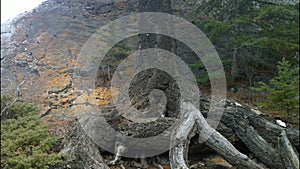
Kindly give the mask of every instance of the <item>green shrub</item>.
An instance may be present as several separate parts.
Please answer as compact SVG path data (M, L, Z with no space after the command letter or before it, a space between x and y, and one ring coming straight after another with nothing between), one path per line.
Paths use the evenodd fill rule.
M8 102L9 102L13 99L9 96L5 95L1 95L1 111L7 106Z
M27 169L34 168L38 169L49 168L49 167L57 164L62 160L63 156L55 152L55 148L57 148L59 144L59 138L50 136L48 129L46 125L41 124L41 119L38 110L33 106L26 104L22 103L18 103L11 106L8 110L8 112L14 112L15 115L18 114L18 116L15 116L6 120L1 120L1 168L8 169L14 168L19 169Z
M257 104L261 106L264 108L272 110L276 110L285 112L285 115L289 116L289 117L297 115L298 117L299 113L299 67L297 66L296 68L292 68L290 63L283 58L278 64L278 75L272 79L270 81L270 85L268 85L262 82L259 83L261 87L255 88L255 89L259 91L267 91L269 94L265 102L261 103Z

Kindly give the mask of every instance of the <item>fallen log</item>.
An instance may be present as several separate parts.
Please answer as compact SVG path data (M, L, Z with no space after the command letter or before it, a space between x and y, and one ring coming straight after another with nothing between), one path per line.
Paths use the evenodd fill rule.
M278 140L282 132L287 133L286 140L289 141L291 140L291 147L295 147L295 152L298 148L299 151L299 130L294 128L288 128L286 129L282 127L268 121L259 116L252 111L246 107L236 106L227 106L223 115L221 122L233 130L234 134L240 139L255 156L259 160L268 167L273 168L285 168L286 161L284 161L281 155L280 150L277 145L278 145ZM290 148L288 151L291 154L293 154ZM294 157L298 157L295 154Z
M297 150L298 151L300 150L299 129L293 128L284 128L280 126L265 120L261 117L251 113L250 111L249 114L249 120L251 124L265 140L269 143L273 145L273 147L276 147L278 142L278 138L284 129L284 132L285 130L287 136L291 143Z
M234 135L238 136L236 132L237 128L236 128L239 124L239 122L243 121L243 123L253 127L263 139L274 147L276 147L278 143L278 138L284 129L285 130L290 141L298 152L300 147L299 144L299 129L293 128L284 128L278 125L271 121L269 121L253 112L251 109L245 106L244 107L232 105L234 103L228 102L225 109L222 117L221 122L217 128L217 131L219 131L223 134L228 136L235 137ZM201 111L205 116L208 109L201 109ZM231 142L236 141L241 139L239 138L231 139L227 137ZM207 99L206 102L210 102ZM223 126L225 126L225 131Z
M299 168L299 158L297 154L293 148L287 136L285 131L282 131L282 132L279 139L279 146L280 154L284 163L286 169L294 169Z
M235 126L235 130L238 136L242 141L257 158L261 161L268 166L272 168L284 168L283 162L278 152L261 136L258 133L254 128L245 122L241 120Z

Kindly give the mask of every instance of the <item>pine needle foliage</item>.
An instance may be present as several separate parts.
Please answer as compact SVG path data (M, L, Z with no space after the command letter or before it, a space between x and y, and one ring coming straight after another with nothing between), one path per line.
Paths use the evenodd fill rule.
M63 158L63 155L56 152L59 144L59 138L50 136L48 129L46 125L41 124L41 118L38 109L31 105L23 103L16 103L8 109L8 112L15 114L7 119L1 121L1 168L6 169L46 169L59 163L60 163Z
M269 93L269 94L265 102L259 103L258 104L264 108L272 110L276 110L285 112L285 115L291 118L296 115L299 116L299 66L293 68L290 63L290 62L283 58L278 64L278 75L269 81L269 85L265 83L261 82L259 87L254 89L261 91L265 91Z

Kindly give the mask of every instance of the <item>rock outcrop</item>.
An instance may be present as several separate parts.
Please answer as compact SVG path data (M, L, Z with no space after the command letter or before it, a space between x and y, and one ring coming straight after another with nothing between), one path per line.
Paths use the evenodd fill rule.
M118 166L133 167L141 168L134 159L117 162L119 159L114 160L111 154L104 150L91 139L86 131L91 128L95 131L106 131L98 120L103 117L114 129L122 134L139 138L154 136L164 131L172 125L180 113L180 104L178 87L174 80L161 71L155 70L139 74L133 79L129 95L135 108L146 111L152 103L148 96L152 94L162 98L166 111L159 115L160 117L147 123L136 123L122 117L113 105L113 93L110 88L111 74L107 73L108 65L115 69L120 61L131 53L125 50L121 53L111 51L113 63L108 63L101 65L95 78L96 88L83 91L76 88L74 86L77 59L84 44L99 28L113 20L129 14L135 13L142 9L137 0L118 1L110 0L48 0L35 9L20 16L7 23L1 25L1 91L5 94L18 97L18 101L25 101L36 105L42 112L41 116L51 127L51 133L55 135L66 135L63 152L69 155L67 160L56 168L108 168L109 160L113 160ZM294 159L282 158L280 153L289 154L291 158L296 159L298 153L289 153L299 151L299 130L291 128L286 129L266 120L246 107L237 106L228 101L223 117L217 129L230 143L234 145L236 150L245 154L250 161L241 163L231 156L226 156L227 151L217 151L221 148L211 144L200 144L196 141L197 135L188 135L189 139L180 148L190 151L190 156L196 156L214 151L220 154L223 158L237 166L246 166L255 161L262 163L271 168L278 166L290 168L296 164ZM189 56L189 60L193 60L193 54L185 50L177 51L173 45L181 46L185 49L184 45L179 42L165 43L171 39L165 37L163 41L157 41L158 36L145 35L127 40L152 39L149 43L144 43L141 48L153 47L159 43L163 48L171 50L184 57ZM193 4L186 1L173 1L168 5L169 1L162 1L170 7L166 12L171 11L175 14L184 17L189 10L193 8ZM171 160L163 163L166 154L157 156L159 160L153 160L153 166L167 166L170 161L173 168L179 167L172 163L174 155L184 162L188 161L176 153L179 149L170 152ZM101 132L96 139L104 141L106 148L118 150L117 144L120 138L113 134L108 137L102 137ZM207 115L210 100L201 98L200 110L203 115ZM98 107L102 110L98 112L83 111L90 106ZM80 109L82 119L76 119L75 113ZM75 121L72 128L67 131L67 126L70 121ZM150 92L158 88L165 94ZM129 43L136 51L138 47L136 43ZM157 6L153 3L151 8L159 9L163 6ZM191 133L195 134L196 130L194 125ZM161 147L147 147L153 149L161 149ZM202 157L198 157L196 163L200 161ZM150 88L144 89L145 83ZM280 137L280 147L277 141ZM171 133L165 133L171 137ZM165 141L160 145L166 145ZM255 144L256 141L263 144ZM190 94L197 97L195 93ZM266 151L271 153L265 155Z
M102 86L90 92L96 95L96 102L88 96L73 88L74 70L78 57L83 46L90 36L98 30L102 26L117 18L138 12L138 0L132 0L127 1L97 0L90 1L82 0L69 0L65 1L57 0L49 0L44 2L38 7L33 10L19 16L6 23L1 25L1 90L3 94L8 94L12 96L16 96L15 92L18 85L24 80L24 84L20 87L20 100L33 103L39 107L46 118L50 115L53 120L64 119L72 114L67 108L86 103L93 104L109 104L108 88L109 84L108 80L109 78L105 70L105 64L102 71L99 71L96 78L96 86ZM171 4L175 14L182 15L180 11L187 7L192 8L192 5L183 5L183 2L173 1ZM110 64L117 65L120 56L114 55L116 62Z

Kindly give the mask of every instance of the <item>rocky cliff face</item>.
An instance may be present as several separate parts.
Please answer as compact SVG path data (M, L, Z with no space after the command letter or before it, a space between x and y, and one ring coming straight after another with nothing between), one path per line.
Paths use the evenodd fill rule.
M110 105L112 101L107 72L100 70L97 75L96 82L97 88L89 90L90 93L85 93L73 87L74 75L74 68L81 50L87 39L102 26L120 17L138 12L138 0L128 0L124 1L110 0L48 0L35 9L19 16L8 22L1 25L1 88L2 94L20 98L17 100L31 103L37 106L41 111L41 115L46 123L50 125L52 134L57 135L65 135L69 122L74 120L74 112L82 108L83 105L94 105L105 106ZM81 138L79 139L73 136L70 139L75 141L74 145L78 144L78 140L84 140L92 153L96 161L102 161L102 158L93 142L88 140L79 132L74 134ZM180 11L193 7L186 2L172 1L172 12L183 17L186 13ZM87 156L92 154L80 154L82 147L73 146L75 151L82 158L88 158ZM78 168L90 167L88 162L85 164L73 164ZM116 59L125 58L124 54L113 55ZM77 155L73 160L77 160Z
M53 134L64 134L64 127L67 121L73 119L72 109L77 109L77 106L87 103L93 104L98 104L92 99L87 95L82 95L80 91L73 89L72 82L75 63L82 47L88 38L98 29L111 20L136 11L135 2L131 1L130 3L116 2L109 0L94 1L76 0L63 1L59 0L50 0L45 2L35 9L16 18L10 22L1 25L1 88L2 94L7 94L17 98L17 88L19 88L20 95L19 100L35 104L41 111L43 117L53 128ZM107 88L99 88L98 97L99 104L109 104Z
M99 71L97 76L98 80L96 89L91 90L89 94L84 94L73 87L74 69L77 59L82 47L91 35L102 26L113 20L138 11L138 0L121 1L111 0L48 0L35 9L19 16L8 22L1 25L1 88L2 94L7 94L17 98L17 89L19 92L19 100L35 104L41 109L42 116L49 122L54 123L56 127L61 126L56 122L63 123L74 116L71 114L82 105L89 104L108 105L111 101L110 91L107 82L107 73ZM183 17L187 13L182 10L188 11L194 7L187 2L172 1L172 12Z

